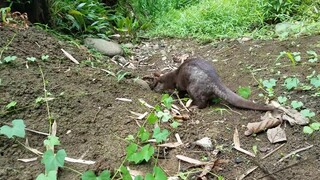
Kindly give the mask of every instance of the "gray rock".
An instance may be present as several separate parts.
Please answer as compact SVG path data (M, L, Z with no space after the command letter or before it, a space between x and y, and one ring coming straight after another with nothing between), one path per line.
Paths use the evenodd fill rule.
M103 54L107 55L108 56L122 55L123 53L123 51L120 45L114 42L103 40L105 39L93 38L86 38L84 41L87 46L94 48Z

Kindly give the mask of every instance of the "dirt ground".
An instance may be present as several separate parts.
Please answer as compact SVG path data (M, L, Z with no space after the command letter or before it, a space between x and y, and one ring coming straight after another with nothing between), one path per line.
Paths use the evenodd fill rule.
M286 91L282 85L286 76L297 76L302 83L307 83L305 77L313 72L319 73L320 63L310 63L294 66L286 58L280 59L281 65L276 65L275 60L281 51L300 52L303 60L307 58L306 51L313 50L320 54L320 36L316 35L283 41L276 40L262 41L251 40L247 41L232 40L203 44L191 39L155 39L145 40L131 49L131 54L126 57L137 69L124 68L114 63L107 57L101 56L99 58L82 46L76 46L71 42L66 42L38 28L33 27L20 31L0 27L0 47L3 52L1 58L11 55L18 56L16 60L9 64L0 64L0 124L9 123L14 119L23 119L27 128L48 133L49 127L46 103L36 105L35 100L44 96L42 71L46 82L46 88L53 100L49 101L49 110L58 125L57 135L62 143L57 148L66 150L68 157L97 161L96 165L87 165L65 162L66 166L81 172L90 169L98 171L105 169L113 170L121 164L125 156L125 148L127 143L124 139L130 134L134 134L139 128L130 111L142 113L151 111L137 100L142 99L152 105L159 104L162 95L146 89L133 81L137 77L142 77L156 71L179 66L173 60L174 56L185 54L202 57L213 62L224 83L234 91L240 86L250 86L252 91L250 99L261 103L265 102L258 94L263 93L250 72L254 72L255 79L268 79L273 78L278 80L275 90L275 96L285 95L293 100L303 101L305 107L316 113L315 121L320 121L320 96L312 96L316 91ZM172 132L167 142L176 142L174 134L178 133L185 145L168 151L167 159L160 159L158 163L170 177L182 172L195 171L200 169L189 168L190 164L179 162L175 156L179 154L201 160L223 159L229 161L211 172L217 175L221 175L226 179L235 179L257 164L259 168L246 177L246 179L263 179L267 172L274 174L268 178L279 179L318 179L320 175L320 135L318 131L311 136L304 135L302 126L290 126L287 122L283 124L288 139L285 145L270 156L262 160L260 159L282 143L271 144L268 140L265 132L247 138L244 134L247 123L258 121L264 112L240 109L230 106L231 110L224 105L218 104L199 110L194 110L190 115L191 119L184 121L176 130L165 124L163 125ZM44 165L40 163L40 156L37 161L25 163L17 159L38 157L18 143L24 143L25 139L18 138L13 140L0 135L0 180L34 179L44 171ZM258 146L257 158L252 158L233 149L233 135L235 126L239 130L241 145L244 149L251 151L254 145ZM210 137L215 148L221 150L217 155L189 144L204 137ZM44 152L43 142L47 136L27 131L26 137L30 146ZM59 173L58 179L80 179L80 175L64 167ZM315 145L310 149L299 153L275 165L280 158L295 150L311 145ZM132 74L119 81L101 69L117 72L121 70ZM131 169L144 171L152 168L152 162L137 166L129 163ZM76 65L63 55L61 48L67 51L80 61L80 65ZM8 112L4 107L11 101L17 101L15 109ZM34 57L38 59L36 63L26 61L26 57ZM119 101L115 98L129 98L132 102ZM49 55L49 59L45 61L40 60L42 55ZM227 110L221 112L216 108L223 108ZM208 179L214 179L212 175ZM89 59L93 64L88 63Z

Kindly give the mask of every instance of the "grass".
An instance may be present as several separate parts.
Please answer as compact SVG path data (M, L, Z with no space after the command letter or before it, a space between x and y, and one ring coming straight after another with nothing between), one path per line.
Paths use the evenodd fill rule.
M296 22L296 20L303 20L305 28L301 28L296 34L315 32L320 29L316 22L312 20L314 16L309 16L310 14L317 13L310 10L309 15L298 14L297 16L290 16L287 14L293 14L300 10L301 12L306 8L304 3L297 2L294 5L282 4L271 3L264 0L255 1L249 0L238 1L240 0L218 0L214 1L204 0L196 4L179 9L170 9L165 13L161 13L155 17L152 28L147 33L147 35L154 36L164 36L184 38L194 38L206 40L208 39L235 38L242 36L251 36L257 38L262 38L267 39L275 36L274 25L283 21ZM269 21L275 21L272 23L266 23ZM312 4L316 8L317 4ZM313 28L309 28L311 24ZM303 5L298 6L299 3Z

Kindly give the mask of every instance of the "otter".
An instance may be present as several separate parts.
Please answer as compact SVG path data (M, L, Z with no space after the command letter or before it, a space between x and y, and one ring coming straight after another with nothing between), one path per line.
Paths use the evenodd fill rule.
M200 58L189 58L182 63L177 69L173 71L160 76L161 75L154 73L155 77L154 82L152 89L157 92L161 92L168 91L176 89L180 92L187 92L195 105L200 109L207 107L209 100L215 97L219 97L225 100L233 106L246 109L266 111L275 109L275 107L255 103L251 101L245 99L235 93L223 84L218 75L216 71L210 63Z

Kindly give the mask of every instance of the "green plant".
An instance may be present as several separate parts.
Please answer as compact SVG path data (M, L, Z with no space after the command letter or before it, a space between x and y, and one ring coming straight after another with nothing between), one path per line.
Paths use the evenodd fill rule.
M37 59L34 57L27 57L26 59L31 62L36 62Z
M276 62L282 57L286 55L294 66L299 62L301 61L301 59L300 52L291 52L293 53L289 52L284 51L280 52L280 54L277 58L275 62Z
M286 78L284 84L288 91L289 90L290 90L298 87L300 80L295 77L291 78Z
M238 94L242 97L246 99L248 99L251 94L251 90L250 87L239 87L237 93L238 91Z
M5 108L8 110L13 108L16 107L17 102L16 101L12 101L6 105Z
M309 134L309 135L313 134L314 131L319 131L320 127L320 123L319 122L315 122L313 123L309 124L311 125L305 126L304 125L303 131L305 134Z
M265 86L267 93L268 91L268 96L270 97L274 96L274 91L273 87L277 86L276 85L277 80L276 80L272 78L268 80L259 80L262 81L262 84L264 88Z
M120 82L125 76L131 74L129 72L125 72L121 70L117 72L116 75L117 81Z
M318 56L316 52L312 50L308 50L310 51L307 51L308 57L308 61L312 63L319 61L318 60Z
M15 60L16 60L17 57L15 56L8 56L4 58L3 61L5 63L10 63Z
M287 100L287 98L283 96L280 96L277 98L279 103L281 104L285 104Z
M295 100L291 102L291 106L295 109L298 109L302 107L303 105L304 104L300 101L297 101Z
M314 117L315 115L316 114L308 109L303 109L305 110L301 110L300 113L304 116L310 118Z
M49 56L50 55L42 55L41 58L41 60L45 61L48 60Z
M6 135L9 138L13 138L11 137L15 136L23 138L25 137L25 128L24 130L25 126L24 121L21 119L16 119L12 121L12 127L5 125L1 127L0 128L0 134Z

